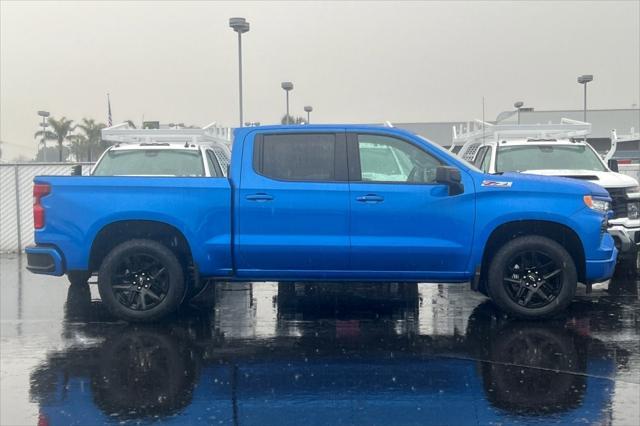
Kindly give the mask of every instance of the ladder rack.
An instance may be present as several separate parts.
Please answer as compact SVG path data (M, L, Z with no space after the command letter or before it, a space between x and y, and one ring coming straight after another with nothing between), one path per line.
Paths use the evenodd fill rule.
M475 120L469 123L465 126L453 127L453 133L452 148L458 144L465 144L471 142L498 141L503 140L528 138L547 139L566 139L586 137L591 131L592 124L566 118L562 118L560 124L496 124Z
M177 126L155 129L138 129L125 122L101 130L102 139L106 142L124 144L130 143L134 144L141 143L164 143L217 144L221 143L229 147L231 144L232 128L219 126L214 122L202 128L186 128Z

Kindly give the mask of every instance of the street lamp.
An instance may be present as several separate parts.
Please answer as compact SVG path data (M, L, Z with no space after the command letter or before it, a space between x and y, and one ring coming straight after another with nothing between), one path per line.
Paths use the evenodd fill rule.
M46 162L46 129L48 126L48 124L46 120L50 115L51 114L47 111L39 111L37 112L38 116L42 117L42 123L39 124L42 128L43 157L43 161Z
M517 110L517 120L518 126L520 123L520 110L524 104L522 101L518 101L514 103L514 106Z
M282 82L281 84L281 88L285 90L286 94L286 116L287 124L290 124L289 107L289 91L293 90L293 86L294 87L292 82Z
M306 106L305 105L304 110L307 114L307 124L310 124L310 112L314 111L313 110L312 106Z
M577 78L577 82L584 85L584 98L583 117L583 121L586 122L587 120L587 83L591 82L593 79L593 75L582 75Z
M239 124L241 128L243 125L243 102L242 79L242 48L241 35L249 31L250 25L244 18L240 17L229 18L229 25L234 31L238 33L238 52L239 74Z

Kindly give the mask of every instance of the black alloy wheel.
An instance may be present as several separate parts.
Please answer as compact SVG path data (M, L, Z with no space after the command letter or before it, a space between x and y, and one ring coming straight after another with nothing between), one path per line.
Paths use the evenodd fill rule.
M532 250L521 252L510 258L506 263L504 270L503 281L506 292L512 301L523 307L533 309L541 308L553 302L561 292L563 284L563 274L562 265L558 265L553 256L541 251Z
M124 242L112 249L102 262L98 276L98 287L102 301L111 313L117 317L129 321L140 321L147 322L157 320L177 310L185 295L185 268L174 252L164 245L156 241L150 240L138 239Z
M119 264L112 273L111 286L116 299L124 306L137 311L143 311L151 309L157 306L163 301L167 294L169 286L169 276L166 268L161 261L151 254L141 254L133 253L121 258Z
M552 316L562 311L572 302L577 286L577 270L573 259L567 250L557 242L546 237L535 235L529 235L516 238L507 242L494 254L489 266L487 284L487 293L494 303L504 311L516 317L531 319L538 319Z

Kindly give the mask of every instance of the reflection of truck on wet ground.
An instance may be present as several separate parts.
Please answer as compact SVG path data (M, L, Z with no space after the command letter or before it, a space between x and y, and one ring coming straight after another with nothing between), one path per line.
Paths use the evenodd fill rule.
M591 128L590 124L564 118L560 124L494 124L477 121L468 125L464 132L454 128L453 146L461 146L458 156L472 163L487 173L498 175L509 172L517 172L540 175L565 177L592 182L606 188L612 199L613 216L609 221L608 232L612 235L620 252L618 257L619 261L633 267L637 268L640 261L638 250L640 243L640 188L636 179L618 171L618 161L629 160L629 152L617 149L623 142L618 140L616 134L612 131L612 147L603 160L600 156L584 139L590 132Z
M466 329L437 334L419 334L416 329L419 319L413 316L417 293L408 288L404 306L378 312L372 302L365 317L357 310L344 312L344 320L337 319L331 312L288 293L278 296L278 306L287 306L275 329L295 332L254 339L225 337L223 330L216 329L214 317L202 316L159 326L127 326L121 323L87 322L92 317L74 315L66 324L65 336L82 336L79 344L51 354L32 376L32 396L39 404L42 420L52 424L144 423L161 421L165 424L216 423L251 424L299 424L300 419L314 419L321 424L423 424L428 417L430 424L507 424L530 421L567 424L586 419L608 421L611 404L611 382L617 363L623 361L625 351L606 346L589 336L582 323L591 313L570 310L564 318L544 323L508 321L486 302L475 308L466 322ZM99 304L83 311L91 316ZM605 320L611 323L616 316L606 315ZM315 293L309 300L318 300Z

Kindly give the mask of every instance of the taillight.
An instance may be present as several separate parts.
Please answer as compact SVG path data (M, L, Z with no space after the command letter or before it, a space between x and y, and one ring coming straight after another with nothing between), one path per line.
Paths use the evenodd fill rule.
M46 415L41 412L39 414L37 426L49 426L49 421Z
M43 184L35 183L33 189L33 206L34 228L37 229L42 229L45 224L45 214L44 209L41 204L41 198L49 194L51 189L49 184Z

